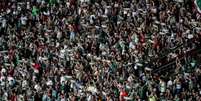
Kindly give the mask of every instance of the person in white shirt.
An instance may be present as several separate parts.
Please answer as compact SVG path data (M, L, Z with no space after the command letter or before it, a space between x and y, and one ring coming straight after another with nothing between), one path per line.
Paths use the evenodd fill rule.
M23 15L22 15L20 19L22 25L25 26L27 23L27 19L28 21L27 16Z

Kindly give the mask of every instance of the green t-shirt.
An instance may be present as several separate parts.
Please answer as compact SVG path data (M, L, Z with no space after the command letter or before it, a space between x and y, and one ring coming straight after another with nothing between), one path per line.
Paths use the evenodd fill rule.
M118 89L119 88L114 88L113 90L116 97L118 97L120 93Z
M19 55L16 55L14 62L14 64L16 67L19 63Z
M117 68L117 66L116 62L113 61L111 65L111 68L113 72L115 72Z
M52 5L58 2L56 1L58 0L49 0L49 4Z
M139 90L138 95L139 93L140 98L144 99L146 94L147 86L146 85L142 86Z
M34 6L32 9L32 14L33 16L37 16L39 12L39 9Z

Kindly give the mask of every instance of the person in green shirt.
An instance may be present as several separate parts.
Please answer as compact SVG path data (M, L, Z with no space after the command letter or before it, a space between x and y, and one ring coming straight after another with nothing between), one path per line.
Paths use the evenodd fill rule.
M37 16L39 12L39 9L35 6L33 6L32 11L32 16Z
M144 84L144 86L143 84L141 88L140 86L138 93L141 99L146 99L146 93L147 89L148 89L146 84Z
M57 3L57 0L48 0L48 2L51 6L52 5Z

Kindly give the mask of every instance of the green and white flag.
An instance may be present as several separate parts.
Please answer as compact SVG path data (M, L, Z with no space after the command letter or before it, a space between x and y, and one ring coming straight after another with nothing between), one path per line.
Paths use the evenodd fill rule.
M201 0L194 0L194 3L198 12L201 13Z

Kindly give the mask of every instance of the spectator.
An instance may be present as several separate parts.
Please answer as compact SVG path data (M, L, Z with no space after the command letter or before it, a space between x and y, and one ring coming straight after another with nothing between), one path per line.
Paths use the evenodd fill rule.
M42 0L20 1L13 0L9 1L3 0L0 4L0 85L0 100L22 101L29 100L40 101L54 100L57 101L76 101L81 100L93 101L98 100L117 101L150 100L148 101L167 100L195 100L199 101L201 92L200 85L200 63L199 59L200 55L199 51L200 43L201 20L196 11L193 7L192 2L183 0ZM169 69L165 74L164 69Z

